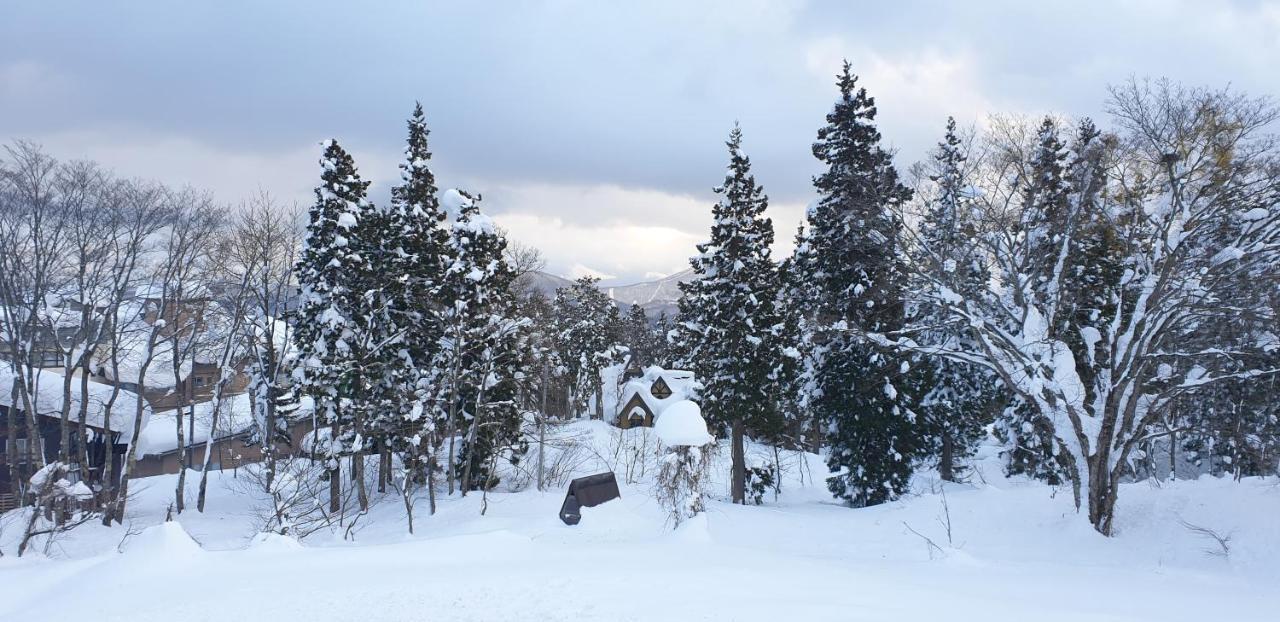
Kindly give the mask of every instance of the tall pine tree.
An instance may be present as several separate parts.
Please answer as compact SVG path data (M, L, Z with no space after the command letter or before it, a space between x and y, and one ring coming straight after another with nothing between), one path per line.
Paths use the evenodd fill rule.
M585 275L567 287L558 288L554 303L555 341L567 374L569 395L568 400L574 415L584 414L594 397L596 415L603 415L601 370L619 359L620 323L616 320L619 312L615 303L598 286L598 279Z
M356 231L360 216L367 208L366 192L369 183L361 180L350 155L333 140L328 140L321 160L322 182L315 192L316 201L310 210L304 248L296 268L301 295L295 328L300 363L295 372L298 385L313 399L318 420L329 426L329 438L324 447L326 474L330 484L330 510L340 511L340 459L356 451L356 408L353 403L361 394L356 371L362 354L358 349L362 308L364 261Z
M858 333L882 333L901 329L904 324L904 271L898 243L901 225L897 208L912 195L901 183L874 123L876 112L874 100L859 86L846 61L837 82L840 94L813 146L813 153L828 169L813 180L820 197L808 214L808 229L801 263L817 298L815 323L825 332L816 365L814 408L825 423L830 454L827 463L839 474L828 481L830 489L838 497L858 506L881 503L898 497L907 487L919 441L908 392L910 363L904 358L866 342Z
M515 314L512 284L515 274L503 257L507 242L492 221L479 211L478 198L453 190L458 216L450 230L450 262L444 273L442 299L448 303L442 313L444 331L435 367L444 371L439 377L445 392L446 436L449 440L450 488L456 480L463 490L488 489L494 482L491 468L498 452L516 442L519 430L519 416L515 400L515 380L525 375L523 349L525 323Z
M749 430L772 432L780 416L774 396L781 354L778 342L781 324L777 306L779 287L777 268L769 253L775 237L771 220L763 215L769 201L751 173L749 158L741 151L741 130L735 126L727 143L731 161L723 184L715 190L722 198L714 207L710 240L698 246L699 254L690 260L695 277L681 285L679 328L688 351L688 362L702 383L703 412L712 426L731 435L733 503L745 503L746 462L743 439Z
M429 135L422 106L418 103L407 123L408 134L404 161L400 164L401 184L392 189L390 220L393 225L389 234L397 241L387 254L388 273L394 274L395 293L388 299L392 309L389 315L403 333L397 353L401 364L387 378L396 401L387 405L394 424L386 443L401 456L405 490L420 486L431 486L437 463L435 451L440 441L441 425L447 415L434 389L439 386L440 371L434 365L440 350L445 324L445 271L452 260L447 214L440 204L435 178L430 166Z
M954 118L948 118L944 139L935 150L930 178L932 192L923 201L925 207L913 260L922 265L916 272L930 277L911 284L913 288L946 289L947 295L926 295L911 319L920 329L916 338L923 345L945 351L968 351L977 346L966 327L949 321L950 316L937 300L948 300L952 304L962 305L984 295L990 275L984 258L976 252L973 238L977 235L970 205L973 197L966 145L958 133ZM963 468L962 461L974 451L1003 396L998 378L984 368L938 355L920 361L929 384L919 406L927 448L937 456L939 478L954 482Z

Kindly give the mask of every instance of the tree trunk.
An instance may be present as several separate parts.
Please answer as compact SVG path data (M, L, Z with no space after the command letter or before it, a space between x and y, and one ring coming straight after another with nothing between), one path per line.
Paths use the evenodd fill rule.
M263 405L266 410L263 417L265 429L263 433L262 443L265 485L267 492L273 490L276 467L276 442L275 433L276 425L275 400L274 389L269 387L267 393L267 400Z
M179 398L175 410L175 428L179 462L179 471L174 493L175 494L174 509L179 514L184 510L185 482L187 463L183 423L183 410L186 403L187 392L182 385L178 332L174 331L170 344L173 353L171 370L175 383L175 392Z
M365 483L365 452L361 450L357 449L351 457L352 467L352 477L356 486L359 507L362 512L368 511L368 498Z
M435 515L437 507L436 503L434 473L437 467L434 447L432 453L428 460L427 469L427 485L429 501L429 515Z
M1107 485L1100 487L1091 487L1089 493L1089 508L1090 522L1098 532L1105 536L1111 536L1117 494L1114 485L1108 481ZM1111 479L1107 477L1102 479Z
M731 488L732 502L736 504L745 504L745 494L746 472L743 422L740 418L731 423L731 457L732 481Z
M544 474L545 432L547 412L548 381L549 377L549 366L545 360L542 367L541 406L538 418L538 443L537 466L537 487L538 491L544 491Z
M101 478L101 488L99 492L99 504L103 507L102 525L109 527L112 521L112 516L109 505L114 490L113 475L114 449L115 439L110 431L110 425L111 411L118 391L113 391L113 394L104 410L103 438L104 450L104 460Z
M816 408L810 421L811 426L810 453L821 454L823 436L821 420Z
M205 444L205 449L197 502L197 510L203 514L205 508L208 476L214 444L219 424L220 412L223 407L223 401L231 379L227 369L230 362L230 346L228 342L219 361L219 378L214 388L210 409L210 422L208 434Z
M378 489L379 493L385 493L387 490L387 481L392 473L392 451L384 446L378 453Z
M80 369L80 393L81 397L78 418L79 426L77 432L77 439L79 446L79 455L77 459L82 466L81 473L87 484L91 484L93 480L90 476L89 469L91 464L89 455L88 442L88 430L87 419L89 400L83 397L88 395L89 389L89 357L87 354L81 358Z
M58 460L63 464L69 466L72 462L70 447L70 425L71 389L73 380L72 375L74 367L69 358L64 371L62 398L59 426L59 451ZM82 402L86 400L82 398Z
M116 522L123 522L127 501L129 480L137 462L137 447L141 431L144 424L144 415L146 411L146 404L143 396L145 386L142 380L146 375L147 366L144 362L139 373L138 393L135 402L135 420L130 442L126 451L118 491L115 497L113 506L109 512Z
M448 436L448 463L446 466L447 490L449 495L453 495L456 476L455 462L456 464L455 441L457 432L455 418L456 420L457 402L456 396L451 396L446 427L446 432Z
M11 493L21 504L20 489L20 477L18 469L17 450L17 436L18 432L17 409L12 407L7 409L7 418L6 427L8 437L6 441L6 466L8 470L11 487ZM18 393L17 378L15 377L11 391L11 399L10 404L18 404Z
M332 424L330 428L329 451L330 456L325 462L333 461L331 465L327 464L326 467L329 468L329 484L330 494L329 509L332 514L336 514L340 512L341 508L340 504L341 498L341 471L340 462L337 457L333 455L333 445L336 441L338 436L337 424Z
M955 482L954 453L954 442L950 433L944 430L942 434L941 445L941 450L938 469L940 478L944 481L951 482Z
M471 488L472 466L475 461L474 456L476 452L476 440L478 436L478 430L480 418L478 411L473 418L468 430L466 442L467 453L461 481L461 495L465 496Z
M406 512L409 534L414 535L414 524L411 481L407 476L403 484L402 497Z

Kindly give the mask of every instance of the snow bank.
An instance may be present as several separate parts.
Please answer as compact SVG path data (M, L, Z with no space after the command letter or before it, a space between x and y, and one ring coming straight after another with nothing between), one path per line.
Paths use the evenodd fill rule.
M248 548L256 551L273 552L293 551L303 549L302 545L296 538L276 533L259 533L254 536L251 541Z
M160 560L188 558L196 556L205 552L177 521L169 521L147 528L138 535L125 541L124 552L132 556L152 558L158 563L164 563Z

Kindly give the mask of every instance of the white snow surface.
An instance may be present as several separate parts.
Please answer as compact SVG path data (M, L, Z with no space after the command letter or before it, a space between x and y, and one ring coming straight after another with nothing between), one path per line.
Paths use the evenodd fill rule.
M654 428L655 433L665 445L673 447L681 446L692 447L699 447L715 441L713 437L708 433L706 423L697 404L688 400L682 400L667 407L661 416L655 421Z
M1070 491L1003 476L988 450L970 484L942 484L926 473L916 477L913 494L897 502L855 510L832 501L825 487L823 461L816 455L782 452L782 493L758 507L728 504L728 447L713 456L711 497L706 513L672 531L651 490L656 445L650 428L622 431L598 421L575 423L554 431L560 439L576 438L589 447L574 475L613 469L618 475L623 497L584 511L581 525L567 527L556 518L566 487L562 480L548 491L491 492L485 516L480 516L481 495L443 496L435 517L419 502L416 536L407 536L401 505L393 494L380 498L354 531L354 542L325 532L302 541L255 534L253 513L263 500L243 492L244 478L229 470L211 476L207 512L186 511L165 525L175 475L138 480L125 527L103 528L95 521L19 560L15 552L21 512L6 514L0 536L0 620L60 619L106 621L303 620L310 622L362 620L771 620L1142 621L1274 621L1280 608L1280 528L1280 483L1275 478L1122 484L1115 538L1103 538L1072 508ZM1186 529L1180 520L1232 536L1229 558L1207 554L1216 545ZM772 448L747 443L751 462L772 461ZM653 458L635 465L628 456L633 449Z

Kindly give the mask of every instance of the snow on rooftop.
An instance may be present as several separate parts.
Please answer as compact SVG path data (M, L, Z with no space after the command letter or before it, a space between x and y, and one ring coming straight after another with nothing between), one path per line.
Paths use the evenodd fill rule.
M620 412L637 395L653 414L656 421L670 405L683 400L695 399L701 386L695 379L692 372L681 370L667 370L657 366L648 366L644 371L642 376L629 380L624 384L616 397L615 416L625 416L629 414ZM671 392L664 396L660 390L656 396L654 389L663 385Z
M174 409L152 413L149 424L145 427L139 442L139 456L161 454L177 449L176 422L177 413ZM250 393L242 393L224 397L220 405L215 440L248 431L254 424ZM183 409L184 442L188 444L201 444L208 440L213 411L213 401L209 400ZM311 401L309 397L302 397L298 409L294 411L293 416L311 412ZM194 408L195 423L194 436L191 435L189 413Z
M34 379L36 390L33 399L37 413L44 416L60 418L63 404L63 375L49 370L37 370ZM135 418L136 394L120 389L111 410L110 429L121 433L126 440L132 435ZM106 404L110 401L114 388L109 385L90 381L88 385L87 399L88 403L86 421L89 425L100 429L104 427ZM6 366L0 366L0 398L0 406L11 407L14 372ZM70 418L77 422L82 401L81 380L73 377L71 385L71 401ZM143 416L144 432L150 409L144 402L143 408L149 411Z

